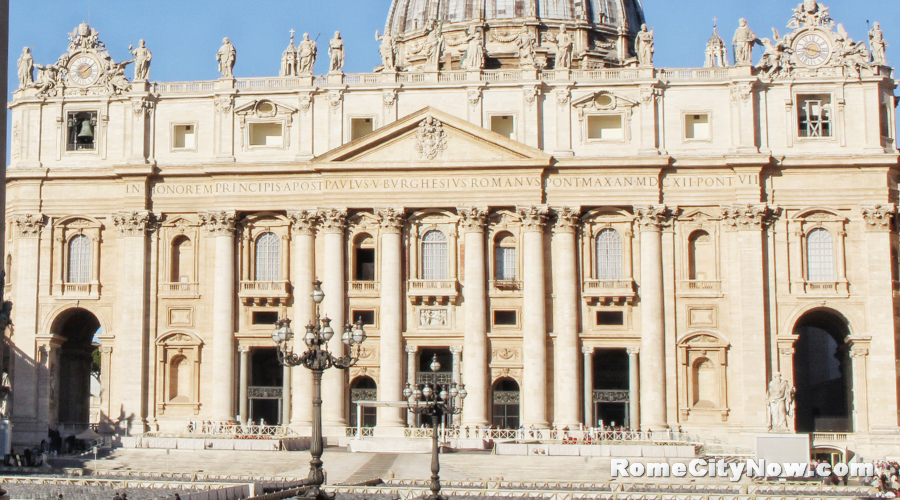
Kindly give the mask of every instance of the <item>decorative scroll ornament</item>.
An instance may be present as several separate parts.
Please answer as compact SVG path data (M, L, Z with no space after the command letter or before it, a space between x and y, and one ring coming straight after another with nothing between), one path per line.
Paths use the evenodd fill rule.
M869 229L874 229L889 230L894 217L896 213L896 206L892 204L886 205L877 204L873 206L866 206L859 208L863 216Z
M780 208L766 205L736 205L722 208L726 224L732 228L743 229L759 229L771 223L776 216L780 213Z
M314 233L314 229L318 221L318 215L315 211L301 210L288 212L288 217L291 221L292 225L292 231L296 234L303 234L310 235Z
M830 17L828 12L829 8L820 3L818 3L814 0L806 0L794 8L792 17L788 24L788 29L797 30L806 27L825 27L829 28L834 26L834 22Z
M213 212L201 212L198 214L202 225L212 234L219 235L232 234L235 228L236 213L233 211L215 211Z
M477 89L472 89L468 90L467 95L467 100L469 104L472 108L476 107L481 99L482 95L481 88Z
M528 87L523 89L523 96L525 101L529 108L533 106L541 92L540 88L536 86Z
M339 90L334 91L330 91L327 96L330 105L333 112L337 112L339 110L342 100L343 92Z
M546 220L550 209L545 205L535 206L517 207L517 213L521 220L522 226L525 230L536 231L541 231Z
M145 113L149 116L152 112L155 106L155 102L151 99L145 97L140 99L134 100L131 101L132 109L135 115L136 116L140 116Z
M15 222L18 236L23 237L35 237L39 236L41 230L45 223L45 217L41 214L23 214L15 217Z
M383 232L392 233L399 233L405 223L404 210L402 209L387 208L385 209L377 209L376 212L379 220L379 224Z
M415 148L420 158L424 158L429 160L433 160L441 156L447 148L447 142L448 136L444 130L441 122L431 116L427 116L419 125L416 134L416 143Z
M299 103L298 105L300 110L305 114L310 110L312 103L312 94L303 94L299 99Z
M520 357L520 353L518 349L501 348L492 350L492 358L498 360L509 361L518 360Z
M148 230L152 230L156 218L149 211L134 211L132 212L121 212L114 214L113 221L119 234L126 236L144 235Z
M221 97L216 97L214 101L216 110L220 113L224 114L231 110L233 103L233 96L219 96Z
M467 231L483 231L485 220L488 210L484 208L458 207L457 211L460 216L460 224L463 229Z
M384 90L382 94L384 106L388 108L392 108L395 104L398 93L397 89L390 89L388 90Z
M580 213L580 209L569 207L555 207L552 209L555 216L554 220L553 231L559 233L573 232L577 226Z
M318 214L320 224L324 232L331 233L342 233L346 227L347 223L347 210L331 208L332 209L319 209Z

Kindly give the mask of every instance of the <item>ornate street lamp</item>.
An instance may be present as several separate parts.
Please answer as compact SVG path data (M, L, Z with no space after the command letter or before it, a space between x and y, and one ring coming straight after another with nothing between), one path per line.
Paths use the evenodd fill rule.
M288 318L278 320L272 334L272 338L278 345L278 359L282 365L292 367L301 365L311 370L313 374L314 389L313 398L313 427L310 447L311 459L308 480L309 488L305 497L321 500L333 498L333 494L327 494L320 489L324 482L324 472L321 457L323 453L321 407L321 384L323 372L329 368L347 369L355 365L359 358L360 344L366 340L366 336L361 319L353 326L348 321L344 327L342 338L344 344L350 348L350 354L343 356L335 356L327 349L327 344L336 332L330 325L331 321L328 317L320 318L320 307L325 295L321 288L321 281L315 280L314 289L311 295L316 305L316 320L307 325L303 340L309 348L303 354L295 354L288 344L293 335Z
M461 413L467 392L464 384L459 384L459 389L456 382L441 385L437 384L437 373L441 366L435 354L430 366L433 376L433 383L422 384L421 389L418 383L413 389L408 382L402 393L407 400L409 411L418 414L431 417L432 429L432 460L431 469L432 473L430 489L432 493L425 500L447 500L447 497L439 494L441 488L439 473L440 469L439 458L438 425L444 415L453 415Z

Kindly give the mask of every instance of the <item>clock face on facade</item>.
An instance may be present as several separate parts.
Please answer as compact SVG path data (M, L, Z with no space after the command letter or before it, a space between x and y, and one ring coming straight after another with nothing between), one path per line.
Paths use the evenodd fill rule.
M831 46L826 37L819 33L815 32L810 32L799 36L794 46L794 53L799 63L808 67L816 67L825 63L830 56L831 50Z
M68 73L72 81L76 84L82 86L87 86L96 82L99 77L99 63L94 59L87 56L82 56L74 59L70 65Z

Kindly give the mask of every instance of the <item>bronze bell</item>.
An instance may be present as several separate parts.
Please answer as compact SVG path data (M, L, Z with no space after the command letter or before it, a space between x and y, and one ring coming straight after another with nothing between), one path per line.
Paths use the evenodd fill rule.
M86 119L81 122L77 136L79 138L93 138L94 136L93 129L91 125L91 120Z

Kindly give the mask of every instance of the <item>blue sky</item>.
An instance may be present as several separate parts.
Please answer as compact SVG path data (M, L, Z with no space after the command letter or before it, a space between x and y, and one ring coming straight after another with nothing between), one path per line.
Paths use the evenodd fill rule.
M383 29L390 0L243 0L158 0L154 1L110 0L81 0L74 2L55 0L12 0L10 8L10 89L17 87L15 61L25 45L33 47L35 63L53 63L66 48L68 33L83 20L99 31L114 60L130 59L126 47L144 37L153 56L149 79L156 81L210 80L218 77L214 55L224 36L230 37L238 52L236 77L277 76L280 57L289 40L289 30L308 31L314 39L319 34L320 57L316 64L316 73L326 73L327 58L324 53L327 42L335 30L341 30L346 46L346 72L368 72L379 63L374 31ZM801 0L643 0L645 15L656 36L656 65L666 67L696 67L702 65L704 45L711 33L713 18L719 18L719 33L729 42L740 17L747 18L751 28L761 37L771 37L771 28L775 27L783 34L792 9ZM866 40L867 21L880 21L889 44L887 58L889 63L900 64L900 0L874 0L864 1L835 0L827 3L836 22L841 22L855 40ZM759 59L761 52L758 47L754 53L754 62ZM130 66L126 74L133 75Z

